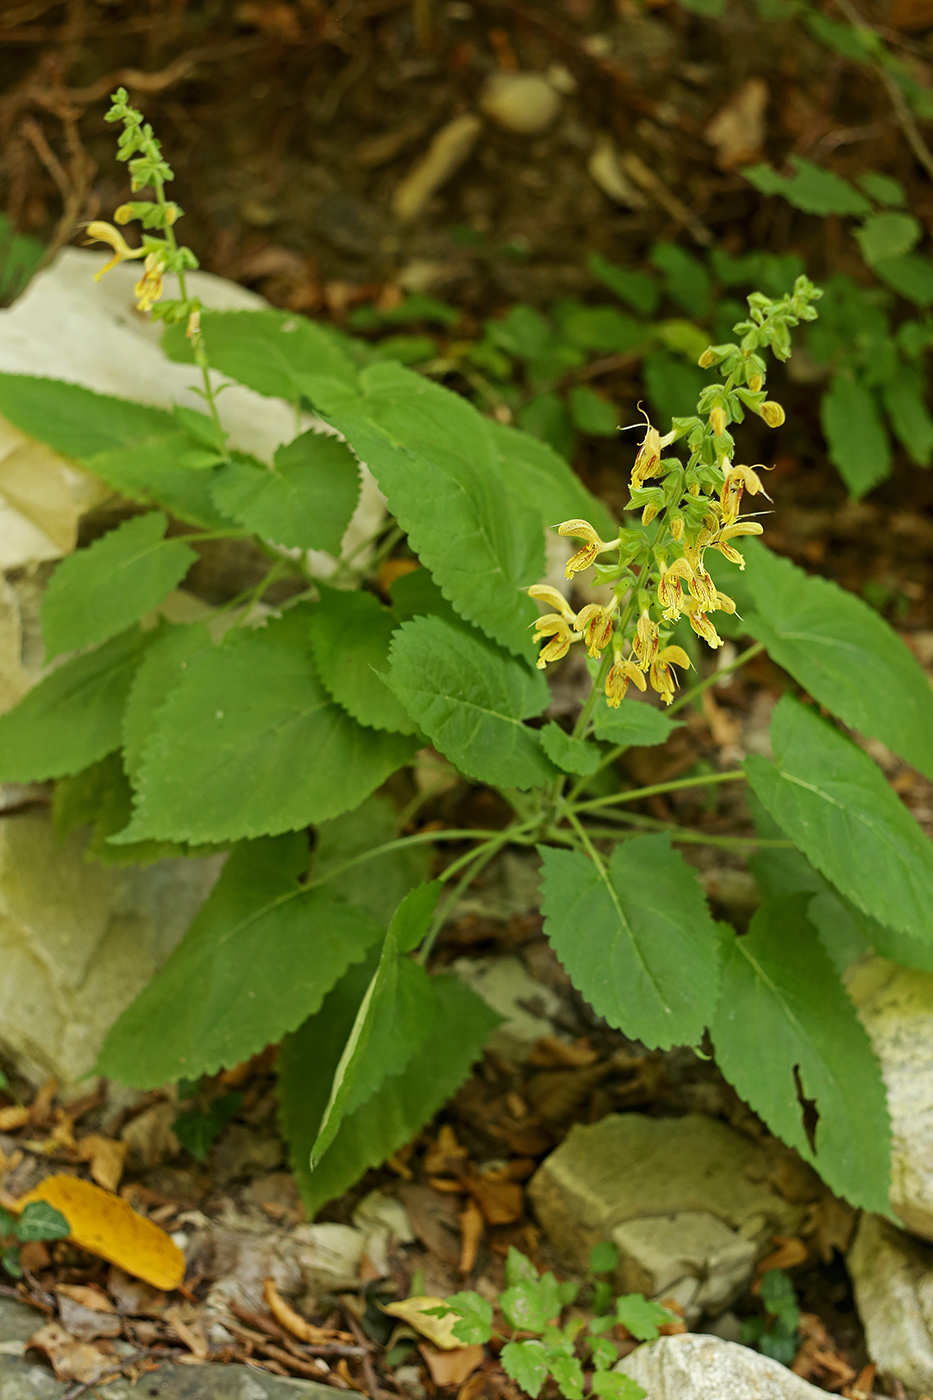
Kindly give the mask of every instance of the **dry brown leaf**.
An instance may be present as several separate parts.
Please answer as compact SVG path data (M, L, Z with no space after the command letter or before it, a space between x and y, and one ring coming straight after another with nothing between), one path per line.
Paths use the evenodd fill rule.
M15 1203L17 1213L33 1201L45 1201L61 1212L69 1222L71 1243L116 1265L157 1288L169 1290L177 1288L184 1278L185 1266L184 1256L165 1231L133 1210L127 1202L91 1183L70 1176L56 1175L46 1179Z
M776 1235L772 1237L778 1248L760 1261L757 1266L757 1270L761 1275L770 1270L786 1270L797 1266L806 1261L809 1252L806 1244L800 1238Z
M48 1267L51 1261L51 1253L43 1241L29 1241L22 1245L20 1252L20 1264L25 1273L36 1274Z
M57 1284L54 1291L61 1298L67 1298L93 1311L111 1314L116 1314L116 1309L110 1298L100 1290L91 1286L81 1285Z
M766 134L765 115L769 100L768 85L759 77L753 77L743 84L707 125L705 132L706 141L716 149L717 163L722 169L732 169L755 158L763 147Z
M29 1122L30 1112L28 1108L18 1105L13 1105L0 1109L0 1132L14 1132Z
M512 1225L522 1217L524 1206L523 1188L517 1183L497 1174L487 1173L466 1180L464 1184L473 1196L489 1225Z
M441 1351L426 1343L421 1343L419 1347L434 1383L443 1388L459 1386L482 1364L485 1355L483 1347L478 1345L461 1346L456 1350Z
M445 1300L439 1297L420 1295L385 1306L383 1310L388 1315L397 1317L425 1337L437 1348L443 1351L463 1350L463 1343L453 1335L453 1328L459 1320L457 1314L450 1312L441 1317L429 1315L432 1309L445 1307Z
M113 1359L106 1356L91 1344L76 1340L59 1323L50 1322L33 1334L26 1342L26 1348L37 1350L47 1357L57 1378L62 1381L91 1385L113 1366Z
M88 1162L92 1178L100 1186L112 1192L117 1192L123 1172L128 1148L127 1142L118 1142L99 1134L88 1134L77 1143L77 1152L80 1160Z
M183 1320L177 1308L169 1308L165 1314L165 1318L178 1338L188 1347L193 1357L200 1361L207 1360L209 1353L209 1349L205 1339L202 1335Z
M353 1334L334 1329L320 1328L310 1323L286 1302L279 1293L274 1281L271 1277L266 1277L263 1287L263 1296L270 1313L277 1323L298 1340L311 1345L326 1345L334 1342L352 1344L355 1340Z
M478 1247L485 1227L485 1220L482 1212L474 1200L469 1199L460 1217L461 1238L462 1244L459 1271L463 1276L471 1273L475 1265Z
M844 1255L848 1248L858 1214L851 1206L828 1193L811 1206L804 1232L810 1238L814 1248L825 1263L831 1262L835 1251Z
M61 1324L71 1336L83 1342L89 1342L99 1337L118 1337L122 1330L122 1322L110 1300L96 1289L78 1285L58 1285L55 1290L58 1296Z
M431 1176L451 1175L458 1176L468 1156L467 1149L459 1144L453 1129L449 1125L445 1124L440 1127L436 1142L429 1145L423 1160L424 1171Z

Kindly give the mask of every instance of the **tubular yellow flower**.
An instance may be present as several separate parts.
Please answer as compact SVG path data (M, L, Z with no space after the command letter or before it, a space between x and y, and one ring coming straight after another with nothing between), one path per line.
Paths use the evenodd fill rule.
M577 573L589 568L595 561L598 554L616 546L618 541L606 542L602 541L593 526L583 519L572 519L557 525L558 533L562 536L582 539L587 543L568 560L565 569L565 578L570 579Z
M558 613L569 623L573 624L576 614L567 600L560 590L548 584L537 584L530 587L526 590L531 598L546 604Z
M723 645L723 641L716 631L707 614L698 608L693 608L688 611L688 619L693 630L697 635L707 642L710 647L715 649Z
M759 535L763 533L763 526L757 521L739 521L723 527L716 543L728 540L735 537L742 536Z
M669 567L662 566L662 573L658 584L657 593L658 600L663 610L664 621L675 621L681 614L684 609L684 602L682 580L688 580L692 577L693 571L687 558L680 557Z
M736 605L733 599L718 589L717 588L716 593L717 604L715 610L721 610L731 614L736 614Z
M683 517L679 515L674 515L670 521L670 529L672 537L679 542L683 539L685 526Z
M607 608L597 604L588 604L579 613L574 624L575 630L583 636L590 657L598 657L611 641L613 632L613 616L616 606L615 602Z
M653 689L659 694L666 705L672 704L676 682L676 676L671 670L672 663L687 670L691 664L687 655L680 646L667 646L660 651L651 666L650 679Z
M99 241L108 244L114 251L111 260L94 275L94 280L99 281L111 269L123 261L137 259L145 255L145 249L141 247L136 249L130 247L119 230L108 222L95 220L87 224L86 229L90 242Z
M643 611L637 623L635 635L632 642L633 651L642 670L647 670L657 655L659 643L659 625L651 620L647 611Z
M720 405L712 409L709 416L709 421L713 432L716 437L721 437L724 433L726 429L726 415L724 410Z
M579 636L574 633L563 617L558 614L546 614L537 620L533 625L535 629L533 640L536 644L545 637L551 638L540 651L536 664L537 668L543 670L549 662L555 662L565 657L572 643L579 641Z
M716 549L729 561L739 566L740 570L744 570L745 566L744 556L736 549L726 542L720 540L713 543L712 548Z
M646 681L640 669L629 660L623 660L620 653L616 652L614 662L606 678L605 685L605 694L608 705L613 708L618 708L625 696L630 682L634 682L641 691L646 690Z
M724 483L720 493L720 505L723 521L727 524L732 524L738 516L744 491L748 490L749 494L754 495L761 493L767 496L762 483L755 469L742 465L728 466L724 468Z
M147 313L163 294L163 283L164 261L160 253L150 253L145 258L143 275L133 288L137 299L137 310Z

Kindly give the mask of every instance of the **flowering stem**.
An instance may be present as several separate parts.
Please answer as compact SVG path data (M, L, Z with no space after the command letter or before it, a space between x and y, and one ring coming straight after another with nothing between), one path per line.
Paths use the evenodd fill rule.
M584 812L598 809L616 804L639 800L651 796L679 790L732 781L746 780L746 774L742 768L718 774L705 775L690 779L680 779L657 784L637 789L631 789L621 793L575 803L565 809L569 817L572 812Z

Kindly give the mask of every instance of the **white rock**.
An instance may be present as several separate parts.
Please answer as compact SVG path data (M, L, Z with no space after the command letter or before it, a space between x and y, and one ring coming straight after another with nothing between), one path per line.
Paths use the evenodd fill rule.
M408 1212L403 1204L397 1198L385 1195L381 1190L374 1190L365 1196L355 1208L352 1214L352 1224L365 1232L375 1229L386 1229L393 1240L400 1244L414 1243L415 1237Z
M366 1234L354 1227L337 1223L298 1225L290 1234L290 1241L298 1245L297 1260L305 1285L312 1293L352 1288L357 1285L360 1265L366 1242Z
M215 881L223 858L165 861L149 867L106 867L83 860L83 839L76 834L60 842L46 816L31 811L0 818L0 1047L26 1075L37 1081L52 1075L69 1084L91 1070L108 1028L167 958Z
M707 1211L682 1211L667 1217L654 1217L630 1220L614 1228L611 1237L619 1252L618 1284L626 1292L642 1292L653 1298L674 1297L684 1307L688 1323L694 1323L703 1312L719 1313L737 1297L754 1272L757 1244L739 1234Z
M553 1021L547 1018L561 1011L560 999L553 991L533 979L517 956L474 959L458 958L450 969L459 976L494 1010L505 1018L488 1042L489 1048L505 1058L522 1062L539 1038L553 1033ZM543 1016L528 1008L540 1008Z
M505 130L530 136L542 132L552 125L560 109L561 98L547 77L536 73L500 72L492 75L487 79L479 95L478 104L482 112Z
M881 1063L892 1123L891 1206L911 1232L933 1242L933 974L905 968L881 958L873 957L856 964L847 977L847 986Z
M647 1391L646 1400L825 1400L826 1392L802 1380L784 1366L743 1346L708 1335L680 1334L642 1345L615 1368L638 1382Z
M866 1214L862 1216L847 1258L858 1310L864 1326L869 1354L881 1372L896 1376L906 1385L928 1393L933 1391L933 1250L906 1235L880 1217Z
M480 119L471 114L465 114L453 119L435 134L427 151L396 189L392 203L393 212L399 220L406 222L416 218L421 212L430 198L459 168L471 154L482 127Z

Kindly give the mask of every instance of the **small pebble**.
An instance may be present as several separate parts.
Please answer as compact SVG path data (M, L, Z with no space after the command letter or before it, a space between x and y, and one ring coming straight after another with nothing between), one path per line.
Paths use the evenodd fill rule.
M529 135L537 134L549 128L557 116L561 103L561 97L545 76L533 73L500 72L492 75L485 83L479 95L479 106L484 114L504 129L518 134Z

